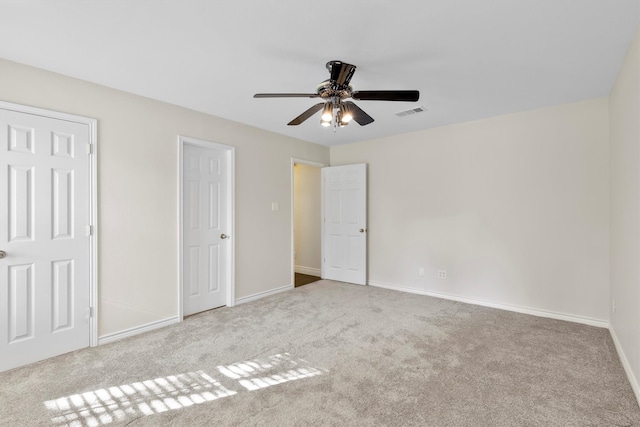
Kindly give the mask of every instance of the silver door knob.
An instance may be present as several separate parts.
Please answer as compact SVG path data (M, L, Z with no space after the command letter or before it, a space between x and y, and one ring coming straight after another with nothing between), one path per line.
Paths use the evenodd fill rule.
M361 233L363 233L367 230L362 228L358 231Z
M5 251L1 251L0 249L0 259L5 258L7 254L6 253Z
M221 239L225 239L229 237L225 234L221 234L220 237Z

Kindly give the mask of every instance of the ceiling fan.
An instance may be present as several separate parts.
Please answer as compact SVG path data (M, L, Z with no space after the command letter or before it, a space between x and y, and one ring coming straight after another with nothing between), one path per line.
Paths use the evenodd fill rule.
M357 66L335 60L327 62L326 66L330 74L330 78L317 85L316 93L256 93L253 98L322 98L323 102L317 103L289 122L288 126L298 126L322 109L321 124L328 127L332 125L342 127L346 126L352 119L362 126L372 123L375 120L355 104L347 99L351 98L360 101L393 101L416 102L419 98L419 90L398 90L354 91L349 84Z

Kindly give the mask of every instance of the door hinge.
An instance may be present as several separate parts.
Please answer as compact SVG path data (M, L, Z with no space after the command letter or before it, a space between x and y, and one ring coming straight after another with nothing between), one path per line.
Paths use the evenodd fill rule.
M92 318L95 316L95 312L94 307L89 307L89 317Z
M93 227L92 225L88 225L86 228L87 237L88 236L92 236L93 234Z
M87 144L87 154L91 155L93 151L92 148L92 144Z

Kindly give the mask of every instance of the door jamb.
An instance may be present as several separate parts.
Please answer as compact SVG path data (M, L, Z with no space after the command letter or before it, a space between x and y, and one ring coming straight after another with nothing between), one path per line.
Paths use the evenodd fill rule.
M97 119L23 105L0 101L0 109L35 115L87 125L89 129L89 142L90 146L89 159L89 222L88 226L90 231L89 242L89 296L90 300L89 327L89 346L94 347L98 345L98 231L98 214L97 155L98 151L97 126Z
M303 164L320 168L328 167L328 164L292 157L291 160L290 170L291 176L291 187L290 191L291 195L291 216L290 214L291 222L291 230L290 234L291 240L290 244L291 250L291 288L295 287L295 238L294 234L295 226L295 212L294 205L295 201L294 194L294 170L295 164ZM323 193L321 189L321 210L323 205ZM324 269L323 264L325 263L321 263L321 272ZM321 228L324 228L323 222L321 222ZM323 234L321 229L321 240Z
M227 161L229 162L227 192L227 198L229 229L229 235L231 238L227 241L230 245L229 252L229 261L227 264L227 274L226 305L231 308L235 303L235 147L215 142L198 139L179 135L178 138L178 284L178 305L179 321L182 321L184 317L183 312L183 243L184 239L183 234L183 182L184 178L183 163L183 159L184 145L187 144L209 149L215 148L225 150L227 154Z

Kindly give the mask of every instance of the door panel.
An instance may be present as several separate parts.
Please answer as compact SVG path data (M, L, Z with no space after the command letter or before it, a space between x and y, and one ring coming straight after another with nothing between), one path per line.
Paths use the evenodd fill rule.
M73 275L73 260L62 260L53 262L53 274L52 279L53 283L52 290L52 318L53 320L52 331L58 331L72 326L71 321L73 317L72 309L73 305L73 300L72 300L74 284Z
M52 239L72 238L73 229L72 228L72 218L73 210L71 206L73 189L73 170L53 169L52 172L52 222L53 226L52 235Z
M8 218L10 233L9 242L29 241L33 241L34 217L34 191L33 168L28 166L12 165L8 165L9 170L8 197Z
M9 313L9 343L14 343L19 340L24 339L33 338L34 328L34 307L33 264L15 265L9 267Z
M199 275L200 269L200 255L199 257L200 250L199 246L193 246L189 248L189 253L187 259L187 263L189 267L188 271L189 296L198 296L200 293L200 279Z
M208 292L215 292L220 290L220 267L215 269L209 269L209 283ZM222 245L216 244L214 245L209 245L209 265L214 266L221 266L220 247Z
M220 206L221 202L220 197L220 183L210 183L209 186L209 229L220 229Z
M323 278L364 285L366 284L367 257L366 250L366 164L361 164L322 168L323 190L323 274Z
M90 222L89 125L32 114L0 109L0 224L7 224L0 227L0 249L8 254L0 262L0 370L4 370L89 346L90 342L89 310L90 304L90 239L86 229Z
M228 201L228 184L229 158L227 150L184 144L183 153L183 217L185 221L183 231L183 314L187 315L226 305L227 265L230 261L229 246L228 240L220 236L229 234Z

